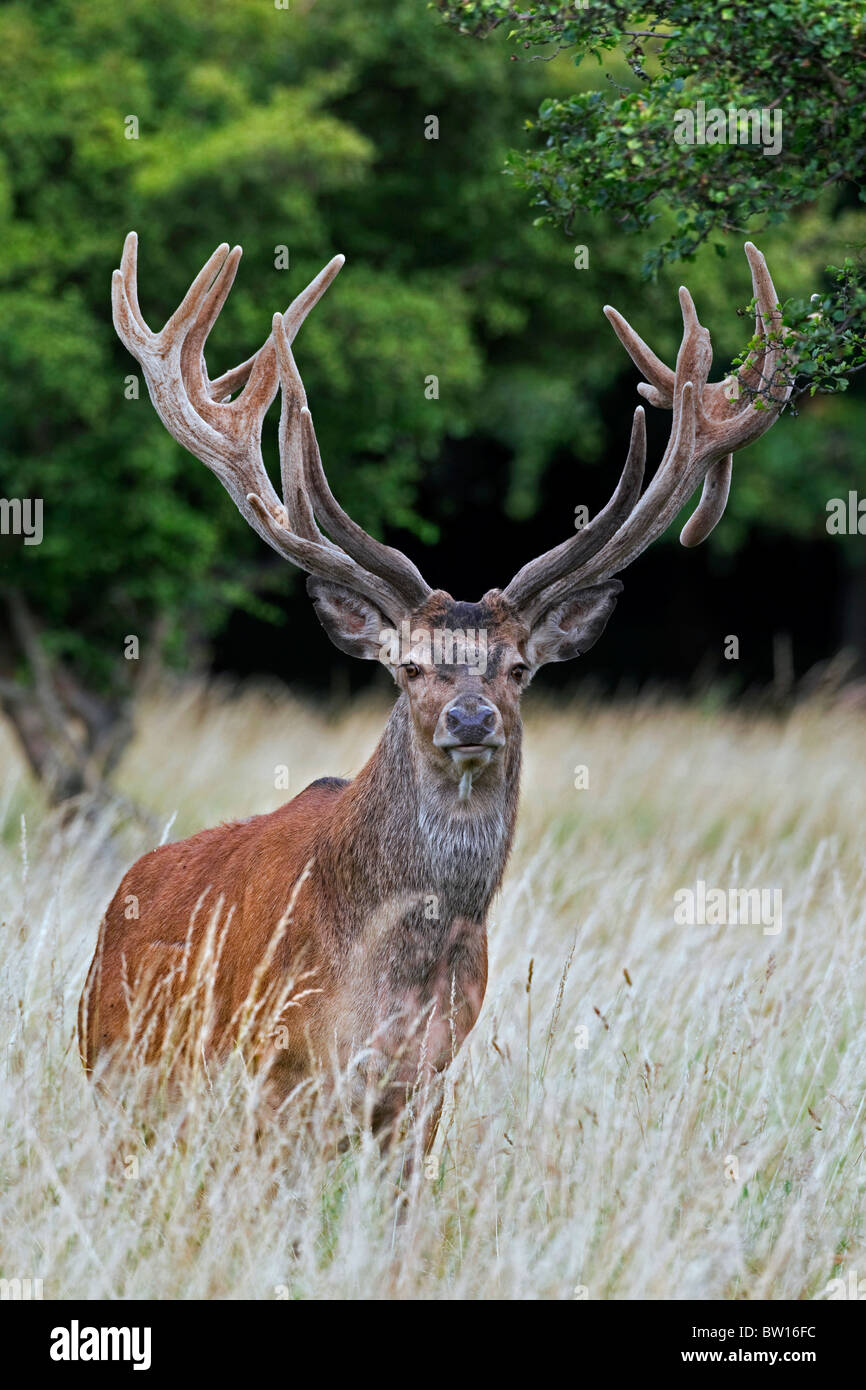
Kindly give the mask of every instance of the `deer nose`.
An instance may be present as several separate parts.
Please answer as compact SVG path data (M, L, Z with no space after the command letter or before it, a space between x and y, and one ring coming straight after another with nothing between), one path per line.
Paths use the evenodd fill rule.
M496 712L490 705L478 703L472 708L462 703L449 709L446 715L446 726L448 733L457 738L458 742L465 744L482 743L495 726Z
M438 746L448 748L474 746L497 747L504 742L501 717L497 708L483 697L465 694L455 698L442 712L439 724L438 736L435 740Z

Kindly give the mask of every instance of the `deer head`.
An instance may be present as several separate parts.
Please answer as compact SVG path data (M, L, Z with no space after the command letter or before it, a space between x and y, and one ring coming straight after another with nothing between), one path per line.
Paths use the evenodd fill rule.
M733 453L759 437L775 420L791 392L776 363L781 321L777 294L761 253L747 242L761 351L737 377L709 384L712 356L709 333L700 324L688 289L679 290L684 332L674 370L667 368L614 308L604 312L646 381L637 388L651 403L673 412L669 443L652 481L642 493L646 448L643 407L636 409L626 463L610 501L584 528L522 568L504 590L490 589L478 603L457 602L442 590L432 591L408 557L371 537L343 511L328 486L292 344L302 322L344 265L336 256L272 323L272 333L254 356L211 382L204 359L205 342L233 283L242 250L218 246L161 332L151 332L140 313L136 286L137 236L130 232L113 283L113 316L118 335L142 366L153 404L168 431L218 477L247 521L274 550L308 574L307 587L322 625L340 651L386 664L403 696L415 767L466 804L474 785L488 789L513 775L519 757L520 697L541 665L579 657L600 638L623 586L616 576L667 528L701 483L702 499L680 536L684 546L695 545L707 536L722 515L729 492ZM262 463L260 428L279 386L283 392L279 432L282 502ZM738 396L742 385L763 388L763 409Z

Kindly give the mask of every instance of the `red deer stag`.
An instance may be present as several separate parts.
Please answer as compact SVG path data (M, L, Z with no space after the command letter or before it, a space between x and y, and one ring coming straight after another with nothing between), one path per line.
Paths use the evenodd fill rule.
M359 1085L378 1087L373 1125L387 1129L421 1078L443 1071L479 1016L487 981L486 917L505 870L516 819L521 753L520 697L541 665L579 657L600 638L623 586L616 576L667 528L702 482L702 497L680 538L687 547L702 541L720 518L727 500L733 453L767 431L788 396L777 361L780 321L777 296L762 255L747 242L761 349L739 375L746 399L733 381L708 384L712 349L687 288L679 290L684 332L674 371L663 364L616 310L604 311L646 381L637 388L652 404L672 410L670 440L654 477L642 494L646 431L642 406L635 413L625 467L610 501L584 528L522 568L504 590L490 589L479 602L462 602L429 587L407 556L373 539L342 510L328 486L292 345L301 323L344 264L336 256L272 325L272 333L255 356L211 382L204 361L205 342L233 283L242 251L219 246L159 334L146 326L136 297L137 238L130 233L112 287L116 331L143 368L153 404L169 433L216 474L249 524L274 550L308 574L307 588L323 628L342 652L388 665L399 692L381 741L354 781L321 778L275 812L209 829L149 852L127 872L103 920L79 1009L80 1050L88 1073L121 1055L153 1060L167 1044L220 1059L246 1027L278 1105L321 1062L359 1058ZM279 387L283 393L279 437L283 501L262 465L261 422ZM211 1001L204 1033L188 1038L188 999L201 988ZM267 990L273 1006L257 1034L247 1026ZM225 917L215 928L211 905L218 904ZM766 408L753 406L759 388Z

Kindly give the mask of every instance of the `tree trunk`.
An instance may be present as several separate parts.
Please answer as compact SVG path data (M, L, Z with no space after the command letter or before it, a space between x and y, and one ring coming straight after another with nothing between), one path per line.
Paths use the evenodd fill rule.
M87 796L101 802L110 797L107 781L132 736L132 722L129 696L111 701L87 689L64 665L48 656L42 643L37 623L20 593L13 591L5 594L13 648L20 664L26 664L31 684L24 684L12 679L0 678L0 706L13 727L32 772L54 806Z

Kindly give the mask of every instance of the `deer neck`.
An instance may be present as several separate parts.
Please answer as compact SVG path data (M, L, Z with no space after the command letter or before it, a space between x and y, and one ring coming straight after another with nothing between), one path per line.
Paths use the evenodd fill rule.
M416 742L405 695L397 700L375 753L345 792L329 848L330 867L351 916L355 905L362 902L367 910L386 903L435 901L435 912L442 918L484 921L491 899L501 883L512 842L517 812L521 755L519 726L513 731L502 759L486 769L466 801L459 800L457 783L443 772L434 772Z

